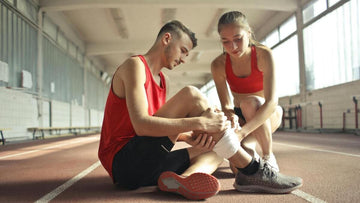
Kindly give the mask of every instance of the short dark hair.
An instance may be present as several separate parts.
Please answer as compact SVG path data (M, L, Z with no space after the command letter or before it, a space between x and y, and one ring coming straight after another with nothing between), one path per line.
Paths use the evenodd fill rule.
M157 39L164 33L168 32L174 34L178 37L180 37L180 33L182 32L187 34L191 40L194 48L197 46L197 38L195 37L195 33L193 32L183 24L180 21L174 20L165 24L160 30L158 34Z

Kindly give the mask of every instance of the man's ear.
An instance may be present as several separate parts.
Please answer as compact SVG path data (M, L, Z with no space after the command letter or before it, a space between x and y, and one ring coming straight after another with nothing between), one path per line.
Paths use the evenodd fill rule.
M162 40L162 41L164 45L168 45L172 39L172 37L171 33L167 32L163 35Z

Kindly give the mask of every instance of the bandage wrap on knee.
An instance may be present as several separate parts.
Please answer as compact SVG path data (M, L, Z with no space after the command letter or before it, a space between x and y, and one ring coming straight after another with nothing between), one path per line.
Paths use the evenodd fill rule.
M219 156L227 159L231 157L239 150L240 146L240 142L236 133L235 133L233 129L229 129L227 130L226 130L222 138L218 141L214 147L213 151L217 153L218 155Z

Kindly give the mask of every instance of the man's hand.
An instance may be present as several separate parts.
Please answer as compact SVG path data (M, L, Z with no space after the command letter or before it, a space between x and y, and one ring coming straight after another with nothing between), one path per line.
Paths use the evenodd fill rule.
M184 139L185 142L190 145L196 148L204 150L204 152L211 151L214 147L216 143L213 141L213 137L204 133L201 133L197 135L192 134L192 136L186 136L186 139Z
M211 134L212 133L217 133L223 131L231 126L230 120L229 122L227 119L227 118L224 113L217 109L209 108L202 114L204 131Z

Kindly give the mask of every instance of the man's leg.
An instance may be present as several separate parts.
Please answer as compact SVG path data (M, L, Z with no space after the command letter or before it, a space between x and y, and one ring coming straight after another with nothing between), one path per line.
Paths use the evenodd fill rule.
M189 199L204 199L213 196L219 191L220 187L219 181L214 177L207 174L212 174L222 162L223 158L218 157L216 153L212 152L206 152L201 149L191 147L187 149L189 154L190 164L189 168L180 176L172 172L165 172L160 175L158 182L159 190L178 193ZM209 107L209 105L206 99L197 88L189 86L181 90L161 107L154 116L169 118L180 118L201 116ZM174 144L178 138L178 135L172 135L168 137Z
M168 101L156 112L155 116L169 118L180 118L201 116L210 106L207 100L201 92L196 88L191 86L187 86L181 90ZM206 173L211 174L215 171L222 162L224 158L219 158L216 153L210 152L204 153L204 151L196 148L191 147L188 149L191 165L188 170L185 171L183 175L187 176L193 173L198 172L202 172ZM168 137L175 143L178 135L173 135Z

